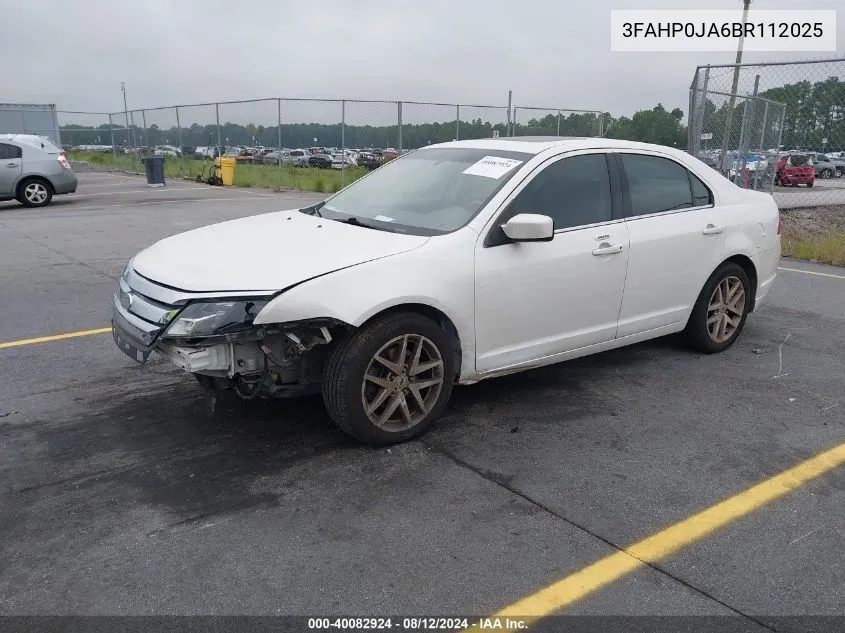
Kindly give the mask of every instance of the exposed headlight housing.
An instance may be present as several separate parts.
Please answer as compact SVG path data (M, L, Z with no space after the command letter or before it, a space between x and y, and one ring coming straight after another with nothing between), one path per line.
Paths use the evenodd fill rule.
M228 334L242 332L251 328L254 320L260 311L268 302L267 300L234 300L232 301L202 302L191 303L178 314L164 333L164 337L175 338L188 338Z

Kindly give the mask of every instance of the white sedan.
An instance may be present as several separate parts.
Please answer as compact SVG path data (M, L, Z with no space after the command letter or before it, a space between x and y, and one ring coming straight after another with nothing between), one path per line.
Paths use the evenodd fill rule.
M780 255L780 226L777 206L769 194L739 188L692 156L668 147L597 138L522 138L459 141L430 146L403 155L315 206L223 222L163 239L128 262L113 302L113 334L118 347L140 363L154 350L197 378L211 396L230 389L243 398L285 397L322 392L329 414L342 429L365 443L390 444L421 434L443 412L455 383L465 384L608 350L680 331L694 349L707 353L724 351L738 338L747 318L772 287Z

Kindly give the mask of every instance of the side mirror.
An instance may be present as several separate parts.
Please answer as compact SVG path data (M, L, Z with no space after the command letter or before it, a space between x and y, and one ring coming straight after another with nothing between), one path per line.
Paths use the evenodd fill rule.
M551 217L544 215L523 213L515 216L502 225L502 230L509 239L515 242L550 241L554 238L554 230L553 221Z

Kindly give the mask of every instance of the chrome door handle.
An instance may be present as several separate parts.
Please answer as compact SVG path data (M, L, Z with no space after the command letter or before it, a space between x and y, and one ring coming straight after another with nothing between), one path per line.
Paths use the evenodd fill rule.
M724 230L724 226L716 226L709 223L702 231L702 235L713 235L722 233Z
M6 166L9 168L14 168L18 166L16 163L8 163Z
M623 245L611 245L605 244L592 251L592 255L596 256L609 255L621 253L623 249Z

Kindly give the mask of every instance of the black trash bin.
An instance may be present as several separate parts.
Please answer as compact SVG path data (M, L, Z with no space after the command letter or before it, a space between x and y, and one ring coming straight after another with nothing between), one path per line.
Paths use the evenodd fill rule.
M164 165L165 161L165 157L160 155L153 155L143 159L148 186L165 186Z

